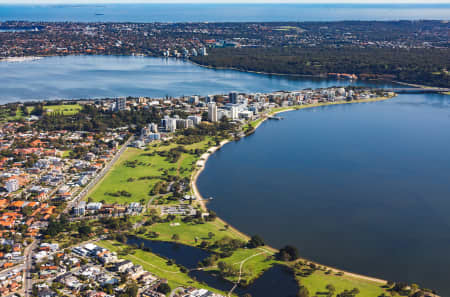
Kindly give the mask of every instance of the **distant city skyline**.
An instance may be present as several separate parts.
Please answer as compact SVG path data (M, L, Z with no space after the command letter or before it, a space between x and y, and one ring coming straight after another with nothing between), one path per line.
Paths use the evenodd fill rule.
M416 4L450 4L450 0L431 0L427 1L421 0L369 0L367 1L355 0L282 0L206 0L0 0L0 4L36 4L34 5L43 4L118 4L151 3L166 4L173 3L178 4L182 3L186 4L191 3L201 3L206 4L211 3L236 4L240 3L245 4L274 3L272 4L280 3L303 4L379 4L407 4L411 3Z

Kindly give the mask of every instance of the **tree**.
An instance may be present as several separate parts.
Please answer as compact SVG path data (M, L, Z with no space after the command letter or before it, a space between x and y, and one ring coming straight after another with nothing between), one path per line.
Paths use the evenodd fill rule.
M42 104L37 104L33 109L31 113L33 115L40 116L44 113L44 109Z
M172 236L172 240L177 241L181 238L180 237L178 234L173 234Z
M238 272L232 265L222 261L221 261L217 263L221 276L224 277L236 275Z
M328 291L328 296L332 296L335 293L336 289L332 284L328 284L327 286L326 284L326 288Z
M164 294L168 294L171 290L170 286L166 283L161 283L158 287L157 291Z
M253 235L249 241L248 243L248 247L251 248L255 248L260 246L264 246L265 244L263 238L258 235Z
M303 286L300 286L300 288L297 294L298 297L309 297L309 292L307 288Z
M84 226L80 226L78 229L79 234L83 237L84 236L88 236L91 232L92 234L92 230L91 226L87 225L82 225Z
M212 232L209 232L208 235L208 236L210 240L216 235Z
M288 245L279 250L281 251L276 255L277 259L284 261L292 261L298 259L298 252L297 248L289 245Z
M136 297L138 293L138 285L137 287L136 283L134 283L132 284L127 286L125 292L126 296L131 297Z

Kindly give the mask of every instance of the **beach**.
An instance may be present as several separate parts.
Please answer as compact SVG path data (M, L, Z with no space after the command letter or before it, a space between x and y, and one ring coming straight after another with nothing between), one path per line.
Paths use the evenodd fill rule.
M198 178L205 167L206 163L211 155L227 143L231 141L228 140L224 140L217 146L212 147L200 157L196 164L197 168L192 175L191 182L192 191L200 205L203 211L207 212L208 210L206 204L207 200L204 199L198 189L197 184ZM335 105L357 103L367 103L387 100L396 96L392 96L390 97L381 97L351 101L329 102L298 106L293 107L291 106L283 108L278 108L271 111L261 119L257 119L260 121L255 125L254 129L258 128L270 115L274 115L285 112L303 109L331 105ZM340 272L349 277L363 280L383 285L387 283L387 281L382 279L345 271L343 270L321 264L309 259L300 257L299 260L314 263L317 265L324 266L336 273ZM236 228L232 226L219 217L217 219L226 224L229 225L229 229L243 237L250 240L250 236L240 231ZM270 246L266 246L264 247L273 252L277 252L278 250Z

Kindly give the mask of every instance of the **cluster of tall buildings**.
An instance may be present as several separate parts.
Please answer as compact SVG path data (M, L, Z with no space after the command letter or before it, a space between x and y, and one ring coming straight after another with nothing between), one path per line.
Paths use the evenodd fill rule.
M244 96L235 92L230 92L228 95L228 103L221 105L221 108L218 108L217 103L213 101L212 97L207 96L208 108L208 120L211 122L216 122L220 120L225 117L231 120L246 119L250 119L257 113L258 109L255 105L248 105L248 99Z
M187 119L181 119L177 114L173 117L165 116L161 121L161 126L165 131L166 132L175 132L177 128L178 129L183 129L192 128L197 125L201 122L201 117L199 116L191 115L190 117L189 115Z
M163 56L166 57L187 58L191 56L206 56L208 55L206 47L202 47L197 50L196 48L191 48L193 49L189 50L183 47L181 51L175 50L177 49L172 50L168 49L167 50L163 52Z

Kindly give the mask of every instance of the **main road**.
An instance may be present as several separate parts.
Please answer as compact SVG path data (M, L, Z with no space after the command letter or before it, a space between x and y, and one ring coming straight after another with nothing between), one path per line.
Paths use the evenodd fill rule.
M135 136L131 136L122 146L120 149L115 155L101 171L97 174L95 178L91 180L87 186L72 200L68 203L66 208L63 213L66 213L76 205L82 200L85 198L85 197L89 192L105 175L111 168L114 164L120 157L126 149L131 141L133 141L134 137Z
M25 297L27 297L31 296L32 292L32 284L33 286L31 273L32 267L32 257L33 251L35 248L37 244L37 240L35 240L25 249L24 254L25 258L25 262L23 274L24 284L24 292Z

